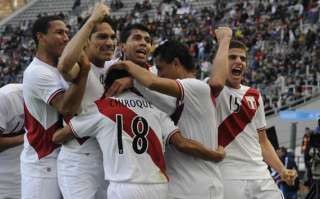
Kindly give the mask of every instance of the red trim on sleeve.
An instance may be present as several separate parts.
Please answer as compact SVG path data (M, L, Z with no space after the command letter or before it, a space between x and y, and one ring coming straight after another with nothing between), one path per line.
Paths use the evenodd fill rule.
M58 94L63 93L66 91L63 89L59 89L54 92L52 93L54 94L50 94L52 95L48 98L47 103L48 104L50 104L54 97L55 98Z

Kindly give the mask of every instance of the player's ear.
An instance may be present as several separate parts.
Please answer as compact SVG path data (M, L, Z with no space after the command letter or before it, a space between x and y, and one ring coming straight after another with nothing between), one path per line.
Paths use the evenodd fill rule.
M181 62L180 62L179 58L175 57L173 60L173 62L172 62L175 67L180 66L181 66Z

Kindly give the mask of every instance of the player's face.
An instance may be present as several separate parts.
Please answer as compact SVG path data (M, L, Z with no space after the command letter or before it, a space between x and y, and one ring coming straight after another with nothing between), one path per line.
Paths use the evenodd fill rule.
M123 51L125 55L125 59L130 60L137 64L142 65L144 65L147 61L147 59L149 55L151 47L151 38L148 32L136 29L132 29L134 30L131 30L131 33L126 42L122 46Z
M174 62L168 63L163 60L158 56L155 59L155 63L157 70L158 76L161 77L171 79L177 79L178 77L176 69L174 65Z
M95 28L96 31L90 36L90 39L88 45L88 51L91 55L91 59L97 59L98 61L102 61L104 62L112 59L116 43L116 36L114 31L111 26L107 23L100 23L102 24L98 24Z
M238 48L231 48L233 49L229 49L229 72L227 80L227 84L232 87L238 88L239 87L245 71L246 67L246 51L242 49Z
M64 22L60 20L50 21L48 30L46 34L42 34L41 38L38 43L42 42L47 50L50 54L51 56L56 57L60 57L64 48L69 40L69 31Z

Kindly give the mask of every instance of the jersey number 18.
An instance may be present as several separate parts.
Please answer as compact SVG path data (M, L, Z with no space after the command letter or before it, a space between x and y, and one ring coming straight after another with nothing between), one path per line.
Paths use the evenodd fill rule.
M130 125L130 129L133 134L133 140L132 145L133 149L137 154L141 154L147 151L148 146L148 142L147 137L149 131L149 127L148 123L146 119L140 116L135 116L132 120ZM116 116L117 130L117 140L118 144L119 154L123 154L122 131L123 133L123 115L121 114L117 114Z

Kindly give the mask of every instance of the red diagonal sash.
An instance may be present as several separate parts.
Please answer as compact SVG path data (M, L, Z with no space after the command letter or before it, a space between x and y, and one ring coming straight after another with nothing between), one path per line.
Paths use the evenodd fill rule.
M116 115L118 114L122 114L123 116L123 130L131 137L135 136L131 129L131 123L133 119L138 115L130 109L120 103L120 101L108 98L109 99L101 99L96 101L97 107L98 105L99 112L106 116L115 122L116 122ZM153 161L162 172L166 176L166 172L164 156L163 154L161 142L152 128L149 128L149 131L146 137L148 141L148 147L147 152L150 156ZM114 105L117 104L116 106Z
M248 90L243 97L241 101L241 104L240 109L238 112L234 112L229 115L220 125L218 128L218 141L219 145L226 146L236 138L244 129L248 123L250 123L255 114L257 109L259 106L259 93L256 89L250 88ZM248 103L247 99L245 98L249 96L255 97L254 98L256 107L255 109L249 108L253 106L253 105Z

